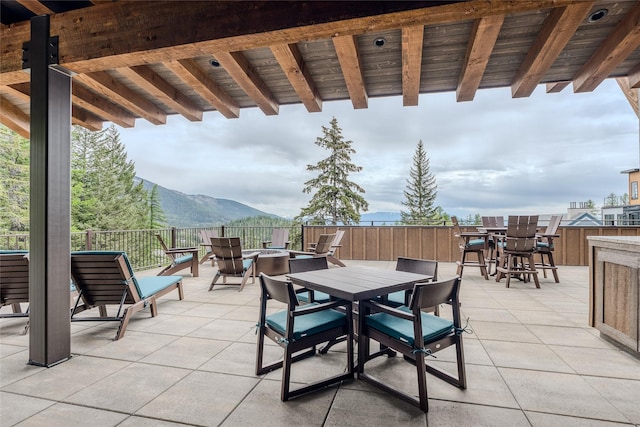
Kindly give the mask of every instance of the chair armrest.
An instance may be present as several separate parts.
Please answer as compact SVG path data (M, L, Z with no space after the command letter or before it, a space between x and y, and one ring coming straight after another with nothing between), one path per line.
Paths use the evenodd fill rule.
M350 305L351 303L350 301L342 300L335 300L337 301L332 301L315 305L308 305L294 311L293 314L294 316L298 316L326 310L343 306Z
M301 251L292 250L288 250L288 251L290 254L299 255L316 255L316 253L315 252Z
M255 260L256 262L258 257L260 253L260 252L250 252L252 253L244 254L243 253L242 258L245 259L253 259L255 263Z
M182 253L189 252L198 251L198 248L196 247L191 247L189 248L171 248L166 251L166 253Z
M368 306L371 308L373 313L381 312L410 321L413 321L415 317L412 312L406 312L371 300L369 301L360 301L360 304Z

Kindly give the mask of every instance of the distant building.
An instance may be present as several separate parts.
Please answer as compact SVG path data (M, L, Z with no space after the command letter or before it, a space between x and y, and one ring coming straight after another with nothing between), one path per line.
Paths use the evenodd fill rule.
M589 212L585 212L572 219L568 222L567 226L575 226L579 227L592 226L602 226L602 221L597 218Z
M640 225L640 202L638 188L640 180L640 169L635 168L620 172L628 174L628 186L629 202L627 206L623 206L622 219L622 225Z

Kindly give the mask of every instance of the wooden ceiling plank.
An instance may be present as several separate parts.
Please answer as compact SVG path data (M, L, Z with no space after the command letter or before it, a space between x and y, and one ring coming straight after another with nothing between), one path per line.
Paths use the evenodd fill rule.
M181 114L187 119L191 121L201 121L203 112L201 109L173 86L154 71L149 66L143 65L134 67L117 69L118 72L166 105Z
M363 73L355 36L349 35L347 36L339 36L332 39L342 71L345 81L354 109L358 109L367 108L368 104L368 96L366 92Z
M339 8L321 4L330 2L289 2L289 8L306 8L306 13L272 13L269 21L258 22L246 13L222 13L209 2L190 2L187 8L180 2L116 2L76 10L51 16L51 34L60 36L61 65L78 73L84 73L195 57L215 52L239 51L279 44L288 44L366 32L381 31L417 25L433 25L480 18L484 16L512 14L573 4L576 0L494 0L490 2L483 0L473 0L450 4L383 14L383 2L357 2L360 8L380 9L379 13L363 17L341 18ZM3 48L0 54L0 84L4 85L28 81L29 76L22 72L22 44L30 38L30 25L26 22L2 28L0 36L3 40ZM176 26L177 21L189 27L190 31L165 31ZM279 2L262 2L261 7L277 7ZM237 7L246 9L245 2L237 2ZM321 14L324 21L317 24ZM306 16L307 21L297 16Z
M7 125L11 129L15 131L22 136L29 139L30 123L29 115L23 111L4 96L0 95L0 122Z
M158 125L166 123L166 114L160 110L153 104L134 91L116 81L104 71L96 72L73 76L97 92L135 114L145 119L154 124Z
M20 83L22 84L18 84L10 86L0 86L0 93L4 93L16 97L25 102L30 102L30 93L29 84L25 83Z
M296 44L280 44L271 46L271 50L298 96L309 112L318 112L322 111L322 100L309 71L306 67L301 53Z
M574 92L588 92L592 91L635 50L640 46L640 2L637 2L627 13L612 32L598 48L595 52L576 74L573 79Z
M546 18L538 35L511 84L512 96L516 98L530 96L548 71L593 7L593 2L583 2L574 5L553 9Z
M640 108L638 94L638 89L631 88L628 78L624 77L619 77L621 78L616 78L617 83L637 116L640 120Z
M35 0L18 0L16 2L36 15L52 15L56 13L50 9L45 5L39 1Z
M239 107L235 101L203 70L198 65L194 60L187 59L165 62L164 65L193 89L201 97L218 111L226 118L239 118Z
M419 26L402 27L402 80L403 106L417 106L419 97L421 77L422 56L424 39L424 26L418 25Z
M457 102L469 101L473 100L478 89L504 21L504 15L495 15L476 19L470 37L456 92Z
M103 121L97 116L83 109L76 105L72 105L72 122L73 124L82 126L92 131L98 131L102 129L103 125Z
M546 93L558 93L560 92L569 85L571 84L571 81L561 81L559 82L547 83L546 86Z
M640 88L640 64L636 66L628 73L627 77L631 88Z
M246 58L242 52L221 52L213 54L216 59L225 70L243 90L258 106L262 110L265 115L277 115L279 111L279 104L265 83L260 77L256 71Z
M124 128L130 128L134 127L136 117L124 109L116 105L99 95L91 91L81 84L76 75L73 80L72 89L72 100L73 104L83 108L101 118L114 123Z

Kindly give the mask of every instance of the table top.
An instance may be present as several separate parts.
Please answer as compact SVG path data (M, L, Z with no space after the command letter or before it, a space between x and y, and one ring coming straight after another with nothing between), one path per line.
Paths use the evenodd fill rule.
M352 301L368 299L402 290L411 289L415 283L430 281L432 276L392 270L361 266L349 266L347 267L333 268L290 274L288 276L292 283L314 290L321 291L341 299Z

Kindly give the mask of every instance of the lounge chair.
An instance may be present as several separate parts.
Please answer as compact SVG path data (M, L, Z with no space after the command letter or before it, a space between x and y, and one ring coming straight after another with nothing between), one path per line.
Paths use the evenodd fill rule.
M182 276L148 276L136 278L125 252L119 251L80 251L71 253L71 273L75 286L79 293L76 303L71 311L71 321L118 321L119 325L115 339L117 340L124 336L126 328L131 317L135 313L149 306L153 317L157 316L157 298L177 289L181 301L184 297L182 282ZM76 316L81 312L98 307L100 315L96 317ZM107 305L118 305L116 316L108 316Z
M243 290L249 276L252 276L252 284L255 280L257 259L260 253L256 252L244 255L242 253L241 243L239 237L220 237L216 238L211 238L212 248L214 254L218 265L218 270L212 280L209 289L211 291L220 277L223 277L223 284L226 284L226 277L242 277L238 292Z
M213 237L218 237L218 232L215 230L211 230L204 229L200 230L201 242L201 246L205 247L206 251L203 257L202 256L198 264L203 264L207 260L212 259L213 261L214 257L210 240L212 236Z
M331 244L327 256L328 261L336 265L345 266L336 256L336 251L342 246L341 241L345 233L345 230L338 230L335 232L335 236ZM310 243L307 250L312 252L316 250L317 241L314 243Z
M0 313L0 318L29 317L29 309L22 311L21 303L29 303L29 260L27 251L15 250L4 250L0 252L0 307L4 306L11 305L12 309L12 313ZM29 327L28 321L22 334L27 334Z
M197 247L182 248L168 248L160 234L155 234L160 243L165 254L171 259L171 263L160 272L157 276L170 275L189 267L193 277L198 277L199 272L198 251L199 251Z
M335 245L337 234L321 234L317 242L311 246L313 249L309 251L289 251L290 255L294 258L326 257L328 262L342 267L346 265L335 256L335 251L340 245ZM340 233L344 233L344 231L337 231Z
M288 249L290 243L289 240L289 230L285 228L276 228L272 230L272 236L270 241L264 241L262 245L264 249Z

